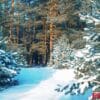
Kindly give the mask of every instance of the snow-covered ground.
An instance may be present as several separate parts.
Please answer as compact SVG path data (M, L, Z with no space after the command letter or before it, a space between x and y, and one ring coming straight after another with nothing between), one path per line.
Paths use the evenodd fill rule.
M68 95L66 96L62 94L64 93L60 93L56 91L55 92L55 88L60 84L61 86L65 85L65 84L70 82L75 81L74 76L75 76L73 71L75 70L71 69L63 69L61 70L49 68L31 68L27 69L22 69L21 73L16 77L19 81L21 83L17 86L15 86L1 92L0 95L0 100L78 100L78 96L73 97ZM88 97L90 94L90 92L85 95L85 98L88 98ZM80 98L83 98L84 96L83 94ZM81 100L85 100L83 99L81 99ZM67 98L69 99L66 99ZM72 99L73 98L75 99ZM85 99L86 100L88 99Z

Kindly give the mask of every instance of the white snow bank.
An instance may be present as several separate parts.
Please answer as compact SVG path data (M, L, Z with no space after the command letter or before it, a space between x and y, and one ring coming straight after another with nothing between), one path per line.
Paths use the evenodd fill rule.
M18 90L18 92L14 92L15 90L9 93L9 92L5 94L6 93L0 94L4 96L0 96L4 98L0 100L59 100L59 98L60 98L62 94L55 91L54 89L56 88L57 84L65 85L66 83L74 80L74 75L75 77L74 72L74 70L70 69L69 70L65 69L62 70L56 70L56 71L51 78L48 79L43 81L38 85L34 88L34 87L30 90L26 92L21 92L21 94ZM19 87L24 89L27 87L21 87L21 86ZM39 74L38 72L37 75ZM28 77L30 77L29 75Z

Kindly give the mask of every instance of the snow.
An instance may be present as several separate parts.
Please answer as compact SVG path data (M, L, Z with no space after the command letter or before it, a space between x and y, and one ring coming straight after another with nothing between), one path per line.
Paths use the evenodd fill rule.
M81 20L85 20L86 19L84 15L80 14L79 15Z
M89 31L91 29L87 28L84 28L84 31Z
M22 68L20 73L16 78L20 83L20 85L31 84L38 84L41 80L45 80L50 77L51 77L51 76L54 72L55 71L51 68Z
M9 69L5 67L2 68L3 73L4 71L5 73L10 75L11 73L15 75L18 73L14 70L10 69Z
M90 37L88 36L84 36L83 39L84 39L88 42L90 39Z
M55 91L55 89L60 83L60 86L63 86L67 84L68 82L68 84L73 82L77 80L74 79L75 76L74 71L73 69L61 69L63 70L48 68L23 68L20 74L16 77L19 81L21 83L17 86L13 86L13 87L1 92L0 95L0 100L78 100L78 98L88 98L89 97L91 93L90 90L85 95L86 96L82 95L79 97L77 96L65 95L62 93L58 93L60 92ZM83 88L87 85L83 86L81 87ZM83 100L84 100L84 99L80 99ZM66 99L67 98L69 99ZM85 99L86 100L88 99Z
M84 82L86 83L80 85L80 93L83 94L84 92L88 87L88 82Z
M69 82L74 80L74 73L72 69L66 70L68 69L56 70L49 68L50 69L43 68L45 69L41 68L33 69L35 68L31 69L33 68L30 69L23 69L21 73L22 74L17 77L18 79L19 77L20 85L18 86L16 86L6 90L1 93L0 96L1 99L0 100L41 100L42 97L43 99L44 100L59 100L59 99L61 96L61 94L60 94L54 90L56 88L57 84L59 84L63 85ZM38 82L37 83L38 78L40 78ZM36 72L35 73L35 74L32 73ZM42 77L40 76L41 74L42 76ZM42 71L42 75L41 73ZM48 76L46 76L47 74ZM48 79L46 78L48 77ZM29 77L29 81L28 79ZM33 76L34 75L36 76Z
M80 58L85 56L83 54L81 51L77 51L75 54L75 56Z
M100 86L95 86L91 89L94 91Z
M79 14L81 20L84 20L88 23L94 23L96 25L100 23L100 19L98 19L94 17L89 15L85 15Z
M70 94L66 96L63 96L59 99L62 100L88 100L91 95L91 91L92 93L91 89L89 89L83 94L85 95L81 94L77 95L73 95L71 96Z
M11 54L16 55L18 54L18 52L14 52Z
M75 51L75 56L80 58L85 57L91 52L89 50L92 48L91 45L86 45L84 49L82 49Z
M5 53L5 51L0 49L0 54Z

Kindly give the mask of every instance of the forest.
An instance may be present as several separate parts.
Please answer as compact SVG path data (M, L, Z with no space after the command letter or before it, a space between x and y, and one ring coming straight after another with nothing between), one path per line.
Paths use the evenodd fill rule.
M2 0L0 2L1 11L0 22L1 35L2 33L3 37L7 37L7 45L6 49L12 48L12 50L18 48L23 48L25 51L23 53L29 65L30 64L41 64L46 65L47 63L50 59L50 52L52 52L53 47L53 42L54 42L59 38L61 34L65 33L65 31L72 28L78 31L79 30L81 31L85 26L85 22L80 21L78 9L80 8L80 2L75 0L65 1L66 2L60 1L56 1L56 0L49 2L51 1L40 1L34 2L30 0L29 1L11 0L12 1L6 0ZM70 43L73 40L69 40ZM64 7L63 11L62 8L62 7ZM68 9L68 13L67 11Z
M33 91L32 93L36 93L36 97L34 96L31 95L31 92L26 93L27 96L29 94L29 96L27 98L20 98L20 95L19 94L16 94L16 96L19 97L16 100L41 100L42 96L46 95L46 92L43 92L44 94L39 95L39 94L36 93L38 91L39 88L41 92L41 86L46 90L45 84L48 84L48 87L52 87L52 93L51 92L50 93L48 91L47 98L43 100L92 100L93 99L93 97L90 97L96 91L96 92L100 92L100 0L0 0L0 91L4 91L3 93L0 92L0 97L2 97L2 99L1 100L12 100L12 99L15 99L11 94L11 97L9 96L10 94L9 92L12 91L11 93L13 93L14 90L14 94L17 89L20 91L22 96L24 95L24 90L23 89L26 89L25 91L27 91L27 89L31 90L31 86ZM83 94L83 99L81 99L81 96L78 97L73 97L78 94L80 95ZM38 85L37 85L38 88L34 89L33 85L36 85L36 83L34 83L36 81ZM70 94L72 96L69 98L66 97L66 95ZM29 83L27 84L27 82L32 82L32 86L30 85L31 83ZM8 96L4 96L5 93L7 93ZM64 96L60 97L61 94L64 94ZM52 81L54 80L54 83L55 85L53 85ZM73 77L68 78L69 75ZM51 94L54 93L55 97ZM28 80L27 77L31 77ZM38 80L40 83L37 82L36 80ZM52 84L50 85L49 80ZM19 88L22 89L21 91L19 90ZM40 72L40 77L38 73ZM41 81L45 82L42 84L42 82ZM8 89L8 92L5 90ZM26 86L24 87L24 83ZM88 93L88 90L89 90L89 93ZM57 97L57 95L60 95Z

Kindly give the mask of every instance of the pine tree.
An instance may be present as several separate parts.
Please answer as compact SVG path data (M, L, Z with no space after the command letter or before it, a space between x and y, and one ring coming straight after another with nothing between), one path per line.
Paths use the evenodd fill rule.
M9 85L14 85L17 83L14 83L14 79L13 78L19 73L20 69L20 65L18 64L17 63L14 57L15 57L15 55L10 53L11 52L6 52L2 50L0 50L0 87L11 86Z

